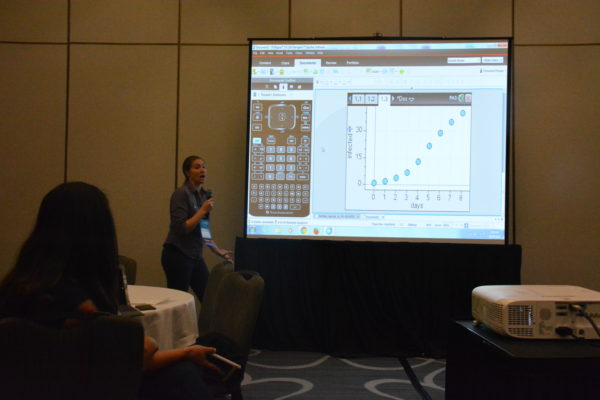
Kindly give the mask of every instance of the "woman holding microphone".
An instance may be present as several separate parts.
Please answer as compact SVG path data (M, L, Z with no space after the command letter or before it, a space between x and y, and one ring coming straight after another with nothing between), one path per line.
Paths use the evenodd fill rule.
M190 286L200 301L202 301L208 276L208 270L202 252L204 243L217 255L228 261L232 261L232 252L220 249L210 236L210 229L208 223L209 212L214 208L214 200L211 192L203 187L207 172L205 160L201 157L193 155L186 158L181 166L186 179L185 183L174 191L170 200L170 222L169 231L163 247L161 262L167 278L167 287L187 291Z

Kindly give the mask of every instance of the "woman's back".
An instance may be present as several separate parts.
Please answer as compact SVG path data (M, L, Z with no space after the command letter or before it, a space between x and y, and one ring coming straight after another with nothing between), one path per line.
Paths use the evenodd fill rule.
M0 316L22 316L75 311L77 305L87 298L91 299L100 311L117 312L118 262L115 227L106 196L97 187L81 182L73 182L59 185L48 193L43 199L33 231L23 245L21 249L14 267L0 284Z

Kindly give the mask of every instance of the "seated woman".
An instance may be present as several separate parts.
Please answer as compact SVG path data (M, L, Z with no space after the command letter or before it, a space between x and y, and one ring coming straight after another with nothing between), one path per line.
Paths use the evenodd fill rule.
M0 318L9 317L32 318L52 326L67 327L77 323L78 318L99 312L116 313L118 300L118 254L115 227L107 199L103 192L94 186L81 182L60 184L47 194L42 202L33 231L22 246L15 265L0 284ZM143 399L163 398L196 399L212 399L202 379L201 369L205 368L220 372L218 368L207 360L207 356L215 352L215 348L196 346L173 350L159 351L153 339L146 337L144 341L143 380L139 395Z

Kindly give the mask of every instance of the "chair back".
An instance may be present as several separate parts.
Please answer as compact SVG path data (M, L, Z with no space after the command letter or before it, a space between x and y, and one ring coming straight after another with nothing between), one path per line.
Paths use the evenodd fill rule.
M247 354L249 351L256 323L262 300L264 288L264 280L256 271L235 271L224 277L219 289L211 330L218 333L222 334L232 340Z
M127 284L135 285L137 272L137 264L136 260L123 255L119 255L118 257L120 265L124 268L125 274L127 280Z
M211 269L200 308L198 319L198 328L200 335L210 332L213 324L216 305L218 300L217 298L220 286L224 278L229 274L233 273L233 264L228 262L223 262L216 265Z
M233 264L222 264L213 268L210 274L199 318L199 344L215 347L220 354L225 356L240 364L242 369L231 375L224 381L219 377L207 375L205 380L215 398L221 398L228 393L232 400L243 400L241 385L256 323L261 304L264 287L264 279L255 271L233 271Z
M55 329L30 320L15 318L0 319L0 388L3 398L27 399L136 399L141 381L143 357L143 327L132 320L115 316L102 316L81 323L78 327Z

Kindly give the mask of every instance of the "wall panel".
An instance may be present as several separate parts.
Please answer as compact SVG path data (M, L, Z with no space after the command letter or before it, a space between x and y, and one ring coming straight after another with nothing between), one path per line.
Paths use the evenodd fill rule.
M409 37L505 37L511 36L512 0L402 0L402 35Z
M600 29L598 29L598 19L600 15L600 1L594 0L529 0L525 1L515 1L515 43L520 44L561 44L584 43L600 43Z
M100 42L149 43L177 43L178 15L178 2L171 0L129 0L125 1L103 0L71 0L71 40L77 42Z
M310 37L366 36L370 37L380 34L384 36L398 36L400 32L400 0L292 0L291 17L291 37L303 38Z
M197 43L242 44L247 43L247 38L267 37L271 38L288 36L288 1L258 0L246 1L187 0L182 2L181 35L181 43Z
M0 0L0 41L56 42L65 42L67 38L68 0Z
M63 181L64 176L66 87L66 45L50 45L0 44L0 180L2 187L0 196L0 277L13 265L14 259L22 243L32 228L43 196L52 188Z
M164 276L159 262L162 243L167 234L169 197L173 184L173 169L175 153L177 56L175 46L74 45L72 49L68 161L68 180L83 180L97 185L107 193L114 213L121 253L138 260L138 275L140 283L163 284Z
M523 247L523 283L558 284L576 284L600 290L600 275L597 270L600 257L600 215L595 208L600 202L600 136L600 121L596 115L600 105L600 98L594 88L598 88L597 66L600 62L600 46L578 47L555 47L517 47L515 55L516 84L515 111L516 168L517 240Z

